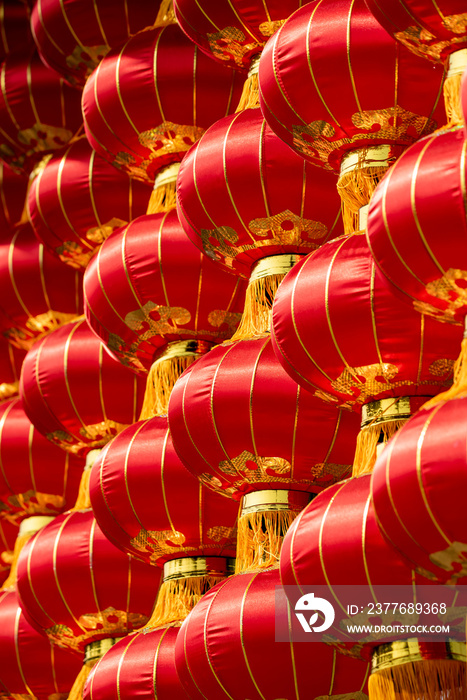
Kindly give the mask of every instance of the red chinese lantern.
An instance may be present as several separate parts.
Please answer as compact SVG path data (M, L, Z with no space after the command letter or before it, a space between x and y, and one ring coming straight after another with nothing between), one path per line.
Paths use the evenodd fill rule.
M459 327L439 323L428 316L419 314L392 294L371 255L364 234L355 234L328 243L296 265L283 282L277 294L273 310L273 344L278 357L286 370L298 383L310 390L318 390L324 398L362 413L362 430L359 435L354 465L354 475L373 469L377 443L388 439L423 402L451 384L453 363L462 334Z
M0 402L19 394L19 379L22 365L26 352L16 348L4 338L0 336Z
M87 320L92 329L122 363L143 374L150 369L147 393L142 418L166 412L170 392L178 376L196 357L205 352L215 343L231 337L240 319L240 313L243 303L244 283L223 271L198 251L185 235L178 221L177 214L173 212L141 217L130 223L128 227L107 239L88 267L85 275L84 288Z
M151 192L148 186L120 173L92 150L87 140L83 137L52 158L33 181L28 197L28 214L36 236L52 252L72 267L85 268L98 247L115 230L129 223L132 219L145 213Z
M35 698L39 700L66 697L80 668L80 661L77 656L64 649L54 648L46 638L30 625L19 605L16 590L0 591L0 656L2 660L0 671L0 693L3 698Z
M0 157L18 171L26 170L44 154L66 145L76 134L82 125L82 116L80 108L80 92L64 84L63 80L43 64L35 50L27 55L20 53L10 54L1 66L0 73L2 88L0 99L0 132L2 137L0 147Z
M358 215L359 209L367 204L379 179L403 149L444 122L444 110L439 98L444 76L442 67L432 65L415 55L388 35L367 9L363 0L324 0L318 3L309 3L294 13L269 42L261 58L259 72L261 107L268 123L275 133L307 160L316 165L339 172L338 190L342 198L345 231L350 232L363 227Z
M103 651L101 641L121 637L144 625L150 616L159 585L159 574L157 570L133 559L113 546L102 533L90 510L62 514L37 533L24 548L19 560L17 588L22 606L28 618L56 645L85 654L84 666L77 679L73 690L82 689L90 669Z
M327 632L328 639L333 640L342 620L348 617L345 587L351 584L354 591L360 586L372 592L374 604L383 603L381 597L386 589L390 590L395 601L413 603L430 599L425 590L415 587L421 582L384 540L378 528L370 494L370 475L364 475L329 488L307 506L291 527L284 541L280 559L280 571L282 584L287 587L326 586L327 599L334 607L336 617L332 626ZM372 606L362 606L354 622L372 627L374 623L382 628L362 634L358 641L334 642L338 648L358 657L372 659L372 667L369 683L369 700L386 700L390 697L409 698L409 688L414 697L440 697L444 691L451 697L461 700L464 696L466 651L464 642L455 641L465 634L465 625L461 609L458 615L462 622L460 630L450 624L452 639L442 644L433 635L429 641L410 637L404 629L419 620L417 615L411 618L384 606L377 613L377 620L372 615ZM443 616L433 606L432 621L442 622ZM396 627L402 623L400 631Z
M89 0L69 0L65 3L55 0L38 0L32 12L31 23L34 39L42 59L46 65L61 75L72 85L84 86L88 77L111 48L116 48L122 44L131 36L155 23L159 3L148 0L139 0L135 2L100 0L93 2Z
M27 46L33 44L30 26L30 11L27 3L20 0L1 0L0 5L1 28L0 37L0 62L4 61L7 55L14 51L20 46L24 49Z
M207 55L225 65L248 74L238 109L258 106L258 64L261 53L266 42L295 10L301 6L301 0L266 0L260 3L246 3L235 0L233 2L221 0L213 4L206 0L195 2L191 0L174 0L174 11L179 25L191 40Z
M84 319L79 319L53 332L34 345L24 360L20 383L20 392L25 412L38 431L60 447L75 454L85 454L91 450L101 447L116 434L136 420L141 407L144 390L144 382L111 357L102 344L89 329Z
M177 25L163 27L142 32L127 41L123 47L109 53L87 81L83 96L83 111L86 134L93 148L103 157L132 176L154 185L155 189L148 212L167 211L175 206L175 184L178 165L186 152L212 123L233 111L240 95L241 78L232 70L210 60L189 41Z
M458 502L464 492L467 475L465 448L465 418L467 410L467 401L465 397L460 397L431 408L418 411L389 443L376 462L371 489L375 513L382 533L390 544L423 576L448 584L465 584L467 580L467 536L465 519L462 515L463 511Z
M234 337L243 338L262 333L268 329L271 305L276 291L285 274L299 258L340 233L340 201L335 188L336 179L334 173L323 173L304 161L276 136L267 125L259 109L249 109L219 121L206 132L183 160L177 180L177 199L179 219L187 235L207 255L235 274L250 280L247 292L243 319Z
M467 313L467 266L461 262L467 258L467 222L465 206L467 145L462 127L458 127L439 132L419 141L404 153L378 187L370 204L367 237L375 261L395 291L416 310L446 323L463 324ZM467 388L467 343L464 339L453 388L435 398L434 402L456 396ZM441 243L439 235L440 226L445 232Z
M104 449L92 468L90 482L91 504L100 527L113 543L127 553L149 564L164 568L164 579L149 626L156 627L183 620L205 591L234 570L237 513L236 504L213 493L188 472L181 462L174 449L165 417L155 417L149 420L137 423L121 433Z
M45 250L43 245L38 242L30 225L26 225L17 228L15 233L0 241L0 328L3 334L12 344L21 349L28 350L34 342L62 324L70 321L82 312L82 278L80 273L67 268Z
M280 585L279 573L276 569L262 572L247 573L231 577L207 593L184 622L176 640L175 655L178 674L191 700L234 698L248 697L252 700L274 700L278 698L306 697L319 698L347 698L351 700L366 700L368 667L365 662L344 656L322 643L292 643L292 632L299 624L289 607ZM275 615L290 616L290 639L281 643L275 641Z
M433 0L424 0L420 3L413 0L404 0L395 2L391 0L366 0L367 5L378 21L392 36L415 54L434 62L444 64L447 70L447 76L444 86L446 109L449 121L459 123L461 119L459 96L462 75L467 65L467 14L461 0L444 0L439 5Z
M124 697L139 697L148 700L187 700L188 698L178 677L175 666L174 649L178 631L177 627L167 627L159 630L149 630L131 635L119 641L104 654L89 676L83 695L83 700L112 700Z
M350 474L352 458L359 426L357 416L325 404L322 400L303 390L287 375L275 357L269 337L228 343L212 350L188 369L174 386L169 406L169 422L175 448L186 467L212 490L242 502L237 549L237 572L251 566L269 566L276 563L283 536L296 516L309 501L310 493L316 493Z
M4 239L10 236L16 225L22 220L28 184L28 178L21 174L16 173L4 162L0 160L0 237Z

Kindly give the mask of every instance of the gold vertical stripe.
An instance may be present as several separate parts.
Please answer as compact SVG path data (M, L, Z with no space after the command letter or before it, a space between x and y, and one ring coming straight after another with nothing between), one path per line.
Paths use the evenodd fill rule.
M64 85L64 81L61 77L59 81L60 91L60 100L61 116L61 120L62 128L66 128L66 108L65 104ZM78 133L82 130L83 126L80 126L75 133L75 138Z
M196 80L197 72L197 64L198 48L195 44L194 48L193 61L193 119L192 124L197 127L197 84Z
M128 634L130 627L129 620L131 600L132 582L132 557L128 552L127 556L128 564L127 593L126 612L126 630Z
M192 682L201 696L206 700L209 700L202 692L199 687L192 673L191 667L188 659L187 650L187 644L188 628L190 623L193 618L190 616L188 616L185 621L183 627L183 646L185 665ZM182 635L182 630L180 630L179 634ZM156 694L154 697L157 698Z
M325 457L324 462L326 464L331 454L338 436L340 424L342 416L343 409L337 409L337 418L333 435L329 448Z
M89 567L91 583L93 592L94 602L99 615L101 615L101 612L99 604L94 572L94 542L95 530L97 522L94 517L92 523L89 533L88 549L89 555Z
M216 368L211 386L210 397L210 407L211 421L215 432L219 447L220 447L229 464L234 468L240 476L242 476L239 470L231 460L221 440L218 430L215 418L214 403L214 393L217 376L224 361L229 354L237 345L231 345L220 359Z
M370 591L374 601L377 602L377 598L375 594L371 580L370 574L368 566L366 547L366 529L369 509L371 502L371 493L367 498L365 506L363 513L362 522L361 538L362 548L362 557L364 566L365 574Z
M116 81L117 93L120 105L122 109L129 124L137 135L139 136L140 132L139 131L133 122L127 110L123 100L121 92L120 79L120 67L123 53L126 48L128 41L123 47L119 54L116 65Z
M296 700L300 700L297 673L295 659L294 647L292 629L292 622L290 604L286 598L287 613L288 617L289 643L290 652L294 685L295 696Z
M114 313L119 320L126 326L125 320L120 314L111 302L105 290L101 274L100 263L103 246L100 246L97 254L96 263L96 271L101 292L110 308ZM123 256L123 248L126 234L129 227L128 225L124 232L122 242L122 258ZM91 308L91 311L97 320L100 325L102 325L100 319L93 313ZM86 293L85 294L86 301L88 304L88 299Z
M263 119L261 126L258 144L259 146L259 170L263 199L266 215L266 217L270 218L270 207L269 209L267 194L265 186L264 167L263 150L265 146L265 137L266 121L267 120ZM303 205L303 198L302 200L302 207ZM305 160L304 165L305 167Z
M240 607L240 638L243 655L246 667L249 675L258 694L262 700L266 700L257 683L252 671L247 655L244 640L244 610L247 596L251 586L258 576L258 573L253 574L246 587L243 595Z
M159 639L156 649L154 657L153 666L153 672L152 676L153 682L153 696L155 700L157 700L158 696L157 683L157 669L159 656L162 643L170 628L171 627L166 627L162 632Z
M229 136L231 130L236 121L242 116L242 112L238 112L234 117L229 125L224 138L222 150L224 180L228 195L233 208L241 224L251 240L255 244L255 238L254 238L243 220L237 207L230 188L227 172L226 149Z
M41 27L47 38L54 47L62 56L66 55L64 50L57 44L52 36L49 32L44 22L42 11L42 0L37 0L35 7L37 8L38 12L39 20ZM33 33L36 45L38 46L40 45L40 41L35 33L33 24L31 22L31 29Z
M105 45L110 47L110 45L105 33L105 32L99 13L99 9L96 0L93 0L93 5L96 18L103 41Z
M55 664L55 646L52 644L50 644L50 660L51 664L52 674L54 689L57 694L59 694L59 687L57 682Z
M142 421L138 426L129 443L125 454L124 467L124 476L125 488L128 500L134 516L140 527L144 530L145 529L134 507L130 492L128 480L128 465L131 451L134 443L140 432L146 425L148 421ZM107 508L115 521L126 535L128 534L121 524L116 520L106 501ZM102 480L102 470L104 462L104 458L101 463L101 492L104 494ZM107 456L107 452L106 450L105 456Z
M161 456L161 462L160 473L161 487L164 506L165 512L171 529L173 533L177 532L175 528L170 514L164 480L165 474L165 461L167 444L169 436L169 431L167 428L163 444Z
M63 531L70 518L74 516L74 512L70 512L62 522L55 538L53 549L53 567L54 579L61 599L74 622L85 634L88 630L79 623L68 604L64 595L58 578L57 565L57 555L60 538Z
M201 546L203 543L203 531L204 521L203 498L203 486L201 482L202 481L198 481L198 513L199 535L199 541Z
M194 149L193 156L193 177L194 185L198 200L206 216L216 229L217 225L213 220L205 206L200 194L197 180L196 167L196 163L199 149L204 138L205 138L206 132L204 133L196 144ZM197 234L199 233L196 228L192 226L189 221L191 229ZM182 204L182 210L183 208L183 201Z
M110 443L108 443L101 452L100 458L99 473L99 483L102 497L104 504L107 509L109 515L114 522L121 531L126 535L128 534L124 529L119 521L115 518L113 513L108 503L106 495L104 490L103 479L103 471L105 460L109 451Z
M75 333L78 329L86 321L80 321L74 325L69 334L66 341L64 348L64 363L63 367L65 383L69 399L74 413L83 427L85 432L84 436L81 436L77 439L81 439L87 437L86 425L83 421L78 411L76 406L71 392L70 387L68 376L68 360L71 341Z
M30 695L33 699L35 697L28 684L25 675L24 675L19 647L19 624L22 613L22 609L18 606L15 617L14 634L15 654L18 668L23 684Z
M60 8L61 6L62 15L69 30L75 40L80 47L84 49L85 48L83 44L75 32L67 16L64 5L64 0L60 0Z
M50 300L48 295L45 277L44 270L44 245L40 242L38 249L39 265L39 269L41 284L43 295L46 305L49 310L52 310Z
M233 3L231 0L227 0L229 6L231 10L234 14L237 20L241 25L247 34L249 34L252 38L254 43L258 43L258 41L255 36L249 28L247 24L243 21L241 16L237 11Z
M134 217L133 216L133 190L134 182L133 178L130 177L128 181L128 221L131 222Z
M62 191L62 179L67 157L72 147L69 147L66 151L61 159L57 172L57 194L60 207L62 213L69 228L85 247L92 250L92 245L90 245L88 240L82 238L76 230L66 211L63 200ZM36 186L36 192L38 187Z
M69 464L70 454L69 452L65 452L64 474L63 477L63 496L65 499L65 496L67 488L68 477L69 471Z
M326 582L334 598L343 612L347 614L345 606L339 600L332 586L328 576L324 560L323 543L323 536L326 520L330 510L342 489L350 482L344 481L335 492L331 499L330 499L321 519L318 542L320 565L321 563L321 569Z
M416 384L419 385L421 380L421 376L423 364L424 341L425 331L425 315L420 313L420 348L418 368Z
M301 389L300 385L297 385L294 420L292 438L291 461L291 468L290 479L293 480L294 478L295 461L296 435L297 431L299 414L300 402Z
M306 162L307 161L303 160L302 173L302 189L301 198L300 217L303 218L304 216L305 203L306 195ZM340 216L340 208L339 210L338 217Z
M358 110L360 113L363 111L358 97L354 76L351 63L351 27L352 13L354 6L355 0L352 0L350 5L348 17L347 22L347 33L346 37L347 49L347 58L349 71L352 87Z
M0 80L0 86L5 105L11 120L15 128L19 131L21 130L21 127L17 121L13 113L11 108L7 97L6 80L6 63L4 62L1 67Z
M465 221L467 221L467 197L466 174L466 160L467 140L464 140L463 142L460 160L459 162L460 170L459 174L460 178L460 186L464 207Z
M162 105L157 83L158 78L157 71L157 64L158 52L159 46L164 29L163 27L159 33L154 47L153 70L153 81L154 89L159 109L163 122L167 121L166 120Z
M120 656L117 669L116 680L116 688L118 700L122 700L121 690L120 685L122 668L124 663L126 654L131 645L138 639L139 635L137 634L131 636L128 642ZM153 698L157 699L156 694ZM109 689L110 693L111 691L110 687Z
M103 364L104 348L104 344L100 341L98 354L99 378L98 384L99 386L99 396L102 414L104 421L107 422L107 415L104 398L103 387Z
M34 426L31 422L28 433L28 456L29 468L32 486L34 492L37 492L37 489L34 472L34 465L32 449L33 447L34 430Z
M5 55L9 53L9 49L6 32L5 31L5 3L3 0L0 4L0 30L4 53Z
M131 30L129 19L128 3L127 0L124 0L124 9L126 25L127 35L130 36L133 32Z
M306 53L309 72L313 82L313 84L320 100L334 123L340 128L342 128L339 122L334 115L327 104L318 86L311 63L310 40L311 31L315 14L318 10L323 1L324 0L320 0L316 4L310 16L307 27L306 36ZM288 105L304 125L306 123L293 109L288 100L286 100ZM276 82L279 87L279 83L276 75ZM273 50L275 51L276 40L275 41ZM278 31L276 36L278 36L281 30ZM284 92L282 93L284 97L285 98ZM274 63L275 65L275 58Z
M35 192L35 200L37 211L38 211L43 224L52 235L59 240L55 233L49 225L44 216L40 200L40 184L45 172L45 169L43 169L34 180ZM29 197L27 197L28 217L31 222L32 219L31 211L29 201Z
M56 622L44 608L39 600L37 596L32 582L31 569L31 560L35 545L43 531L44 530L40 530L35 536L33 536L29 542L29 548L27 562L27 573L29 588L32 594L37 605L43 614L51 621L53 625L57 624Z
M267 4L267 2L266 0L262 0L263 7L267 18L267 21L271 22L271 18Z
M33 94L32 85L32 56L27 66L26 74L28 90L30 101L31 106L36 122L36 124L40 124L41 122L36 106Z
M383 366L383 360L380 349L378 339L376 320L374 303L375 301L375 274L376 270L374 261L372 258L371 262L370 285L370 309L371 313L372 329L374 341L379 363L381 368L381 372L386 383L389 384L391 383L384 377L382 370Z
M89 191L93 213L95 219L100 227L102 227L102 222L99 216L96 204L94 193L94 168L96 153L93 149L89 159L88 179L89 185ZM131 180L129 180L130 184L130 192L131 190ZM131 220L131 217L128 219Z
M0 194L1 202L5 217L8 224L11 225L11 218L6 199L5 186L5 170L4 168L5 164L0 160Z
M15 399L5 410L3 414L0 419L0 469L4 480L6 485L11 493L14 493L6 475L3 462L2 452L3 438L3 433L5 426L5 424L9 414L13 408L18 403L19 399Z
M203 261L206 259L203 253L199 252L200 260L198 281L198 287L196 301L195 321L194 325L194 329L197 333L198 331L199 309L201 298L202 285L203 277Z
M270 344L270 339L268 336L265 341L261 347L258 353L253 367L251 373L251 377L249 399L249 415L250 431L253 449L257 459L259 457L256 444L254 433L253 399L254 388L258 366L262 355L265 350L266 346Z
M333 694L332 693L333 688L335 679L337 660L337 651L334 647L333 650L333 658L332 663L331 678L329 691L329 695Z
M221 682L215 671L210 658L207 641L207 625L210 611L213 604L218 595L223 588L226 583L228 583L229 579L226 579L217 589L210 602L204 618L203 633L204 647L206 658L208 662L211 672L218 684L226 695L230 700L237 700L231 696Z
M14 235L11 241L9 246L8 257L8 262L9 274L12 286L17 299L21 307L25 313L29 317L33 315L26 306L23 301L20 295L16 282L14 272L14 265L13 260L15 245L19 235L22 229L18 229Z
M184 424L185 431L189 439L192 446L196 451L201 458L209 468L212 468L211 464L205 458L198 448L198 447L194 441L191 433L188 426L186 415L185 406L185 402L186 392L189 380L188 378L184 386L182 400L182 412Z

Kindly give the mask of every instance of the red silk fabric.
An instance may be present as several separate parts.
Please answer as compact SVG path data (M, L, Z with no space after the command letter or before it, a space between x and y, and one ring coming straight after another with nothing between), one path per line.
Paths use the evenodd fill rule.
M23 549L19 559L17 587L22 607L31 621L59 646L82 652L87 644L108 637L121 637L144 625L150 616L159 588L160 574L156 569L133 559L119 550L107 540L94 519L92 511L88 509L61 515L38 532Z
M178 627L167 627L132 635L119 641L105 654L92 671L83 693L83 700L117 700L121 698L139 698L146 700L188 700L188 696L185 692L176 672L174 650Z
M216 64L199 51L184 35L176 24L165 27L142 32L129 40L124 46L109 53L87 81L83 94L83 112L87 137L92 147L103 157L128 174L152 184L158 171L165 166L181 160L184 154L209 126L235 109L241 93L242 78L230 69Z
M444 106L440 97L444 74L442 67L435 66L416 56L389 36L367 9L363 0L323 0L318 3L309 3L292 15L265 48L260 62L259 73L261 108L268 123L275 133L308 161L325 168L339 170L342 158L347 151L384 144L398 146L393 155L445 122Z
M165 417L156 417L135 424L120 434L106 447L93 465L90 481L90 492L92 507L99 525L112 542L124 551L148 563L159 566L172 559L198 556L221 557L235 557L236 543L236 525L238 505L211 492L186 470L175 452Z
M177 181L177 199L179 219L185 231L192 241L209 256L236 274L248 278L252 267L260 258L287 253L306 254L342 232L340 218L340 198L336 189L336 179L334 173L323 173L305 162L271 131L258 108L245 110L216 122L183 159Z
M284 595L276 595L276 587L280 586L279 572L275 569L257 573L247 573L230 577L207 592L182 625L175 646L176 665L180 679L192 700L235 698L249 698L253 700L274 700L278 698L306 697L315 698L366 698L368 665L361 661L343 656L324 644L315 642L311 648L307 643L275 642L275 614L290 615L290 625L300 625L288 606Z
M79 272L69 269L44 249L43 245L36 238L30 225L26 223L0 242L0 328L3 335L17 347L28 350L36 340L48 332L82 313L82 276Z
M29 624L19 605L16 590L0 591L0 695L8 699L11 695L25 697L35 697L39 700L46 700L59 697L61 693L67 695L82 665L82 661L75 655L63 649L53 647L47 639Z
M453 52L467 48L467 16L465 4L460 0L445 0L439 5L433 0L365 0L368 7L380 24L395 38L415 54L436 62L443 62Z
M41 61L35 50L29 54L17 53L8 56L0 68L1 85L0 96L0 126L2 141L0 148L0 157L18 170L27 169L31 158L37 160L45 154L67 144L83 124L80 106L80 92L64 84L63 80L53 71L49 70Z
M465 445L465 417L467 413L467 399L456 398L430 409L418 411L392 439L377 461L373 474L371 491L376 515L383 534L391 545L395 547L420 574L444 582L467 584L467 530L465 516L461 502L467 480Z
M17 51L19 46L24 50L28 45L32 45L33 41L30 26L30 11L27 3L20 0L1 0L0 5L0 62L3 62L8 54L12 52Z
M192 340L216 343L232 336L239 322L244 301L245 283L226 273L196 249L186 236L178 221L176 211L140 217L105 241L98 253L89 265L85 275L84 286L86 318L90 326L121 362L140 372L148 370L158 353L164 350L169 342Z
M463 76L461 84L461 107L463 116L464 126L464 134L467 139L467 70Z
M84 460L66 453L53 445L36 430L26 415L18 398L0 403L0 455L1 463L0 486L0 507L1 515L19 518L30 515L55 515L72 507L77 497L81 475L84 467Z
M302 6L302 0L266 0L260 3L241 0L219 0L215 3L205 0L194 2L190 0L174 0L174 8L178 23L187 36L207 55L236 70L248 71L252 58L260 54L267 40L298 7Z
M17 223L21 220L25 203L28 184L28 179L26 176L16 173L4 162L0 160L0 239L5 239L10 236L12 231Z
M324 398L358 410L361 404L383 398L406 396L434 396L451 384L453 363L457 356L462 338L462 329L448 324L440 324L430 317L421 315L394 296L373 260L364 235L356 234L328 243L295 265L278 289L273 308L273 344L278 357L286 370L298 383L310 390L317 388L326 394Z
M151 192L148 186L120 173L94 151L84 137L54 156L33 181L28 195L28 211L30 220L37 238L52 252L72 267L85 268L89 260L100 245L111 233L146 212Z
M158 3L151 0L140 0L133 2L125 0L47 0L38 0L34 7L31 18L31 25L37 47L44 63L65 78L72 85L84 86L87 78L111 48L117 47L133 35L154 23L157 15Z
M22 364L26 354L25 350L17 349L4 338L0 336L0 401L6 400L19 393L19 381Z
M145 387L144 381L124 367L108 353L82 319L62 327L35 344L24 360L20 384L20 391L24 409L34 426L52 442L71 452L83 454L92 449L101 447L116 434L137 419L142 405Z
M360 427L358 417L352 413L338 410L297 386L282 368L275 356L269 338L233 342L216 347L186 370L173 389L169 405L169 423L176 450L187 468L212 489L237 499L252 491L267 489L281 489L316 492L350 475L356 438Z
M377 188L371 200L367 228L367 239L377 264L396 292L403 292L402 298L417 310L440 320L462 324L467 313L467 264L463 263L467 257L467 224L465 204L467 167L466 160L467 146L462 126L431 135L411 146L398 160Z

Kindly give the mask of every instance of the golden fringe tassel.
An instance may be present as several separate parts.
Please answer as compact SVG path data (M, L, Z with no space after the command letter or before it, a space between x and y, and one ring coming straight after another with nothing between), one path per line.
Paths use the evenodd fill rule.
M238 105L236 109L236 113L240 112L246 109L252 108L256 108L260 106L259 99L259 88L258 73L255 73L247 77L244 83L242 93Z
M85 685L88 678L92 669L96 664L100 660L97 658L84 662L82 667L78 675L75 680L71 689L68 696L68 700L83 700L83 694Z
M0 590L7 589L16 586L17 572L17 566L19 557L22 550L34 533L25 533L17 536L15 543L12 557L11 562L11 566L9 574L7 578L2 585Z
M77 320L77 314L71 314L51 310L35 317L29 317L26 323L26 328L20 329L12 327L3 333L6 338L14 347L22 350L29 351L34 343L52 331L58 329L61 325ZM28 329L37 334L28 337Z
M378 184L388 169L388 165L381 165L377 166L356 168L340 176L337 185L338 192L341 198L342 204L342 216L345 235L353 233L359 230L359 209L369 203L372 195Z
M162 0L160 4L159 10L157 16L154 27L162 27L166 26L170 24L176 24L176 20L174 11L173 6L173 0Z
M397 420L371 424L366 427L361 429L357 437L356 448L352 472L352 476L355 477L372 472L377 458L377 447L380 442L386 443L407 421L406 418Z
M155 362L152 366L148 374L143 405L139 420L144 420L159 415L163 415L167 414L169 398L174 385L178 379L188 366L192 364L198 357L189 355L185 356L174 357Z
M452 386L445 391L438 394L427 401L420 409L430 409L442 402L448 401L455 398L460 398L467 395L467 338L464 338L461 345L461 351L459 356L455 363L453 372L454 378Z
M463 118L461 106L461 88L462 74L456 74L446 78L443 87L445 107L448 122L447 127L455 126L463 123Z
M159 590L156 604L151 617L143 629L150 630L170 625L176 622L180 622L184 620L206 592L224 578L224 576L217 576L207 575L182 578L163 582Z
M163 184L152 190L146 214L148 215L152 214L168 212L176 208L176 180Z
M256 336L263 336L270 331L270 314L275 296L280 284L285 277L285 273L280 273L252 280L248 285L246 293L244 309L241 321L236 331L230 341L242 340L252 338Z
M235 573L241 573L251 569L263 569L277 566L279 562L279 556L283 540L290 526L301 511L284 510L280 511L270 511L252 512L241 515L238 521L237 549Z
M369 682L369 700L413 700L418 698L422 700L442 700L447 697L451 700L466 700L467 696L466 683L466 664L460 661L436 659L438 660L425 660L407 663L379 671L370 675Z
M91 472L91 468L85 468L82 473L80 482L78 495L76 501L74 505L70 510L72 512L91 508L90 494L89 489L89 484Z

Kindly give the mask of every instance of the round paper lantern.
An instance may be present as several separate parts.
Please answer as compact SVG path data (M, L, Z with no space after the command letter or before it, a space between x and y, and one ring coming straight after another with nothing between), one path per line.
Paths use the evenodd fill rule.
M0 336L0 402L19 394L19 379L22 365L26 352L15 347L4 338Z
M66 650L54 648L46 638L30 625L19 605L16 590L0 591L0 654L2 661L0 669L0 693L3 698L35 698L39 700L66 697L80 668L80 661L78 657Z
M389 443L376 462L372 483L372 498L379 526L387 541L398 550L422 576L444 583L465 585L467 581L467 538L465 520L457 503L467 479L465 448L465 417L467 413L467 401L464 396L438 405L431 409L418 411ZM406 501L410 493L410 504Z
M16 225L22 220L28 184L28 178L21 174L15 172L4 162L0 160L0 236L3 240L10 236Z
M459 97L461 77L467 65L467 14L461 0L444 0L439 5L433 0L425 0L420 3L413 0L405 0L395 2L391 0L366 0L367 5L378 21L391 35L415 54L436 62L443 63L447 70L447 77L444 87L447 114L449 119L458 123L461 119Z
M340 655L333 649L321 643L307 644L294 644L290 641L281 643L275 641L275 615L290 616L290 628L294 630L299 623L288 606L284 593L280 588L279 572L275 570L233 576L218 585L206 594L183 623L175 644L175 655L178 674L183 685L192 700L248 697L252 700L274 700L278 698L306 697L321 698L347 698L351 700L366 700L368 667L365 662Z
M93 2L89 0L67 0L66 4L58 0L38 0L32 12L31 23L34 39L42 59L46 65L64 77L70 84L84 86L88 77L111 48L118 47L134 34L154 24L160 3L149 0L139 0L135 2L100 0Z
M70 321L82 312L82 278L80 273L67 268L45 250L43 245L36 240L31 225L27 224L17 228L15 233L0 241L0 328L2 333L12 344L21 349L28 350L34 342L62 324Z
M240 95L241 79L234 71L210 60L190 42L176 24L164 27L145 31L133 37L120 49L110 52L87 81L83 96L83 110L86 134L93 148L114 165L137 178L155 185L156 189L162 187L160 201L156 192L153 207L164 211L175 205L176 166L191 146L211 124L234 109ZM159 172L159 180L154 182Z
M343 619L348 618L347 597L360 586L371 592L375 604L384 602L379 598L386 589L390 590L394 600L408 602L428 599L425 590L414 587L421 582L384 540L378 529L370 493L370 475L364 475L329 488L308 505L295 521L284 540L280 561L281 582L285 586L326 586L327 600L334 606L335 620L326 634L329 640L342 640L342 635L336 634ZM460 627L450 624L452 640L446 643L439 643L433 634L429 641L406 638L405 626L417 625L419 613L405 615L390 608L379 611L377 617L372 617L371 606L363 607L352 623L366 625L379 625L381 629L365 633L355 641L335 641L336 647L360 658L372 658L372 669L369 684L369 700L378 700L390 697L407 697L408 687L415 697L435 697L445 691L454 698L462 699L465 680L465 641L456 642L456 638L463 638L465 633L462 607L459 611ZM444 619L434 608L430 619L434 624ZM398 586L405 586L410 593L410 601ZM353 585L347 594L347 584ZM399 640L406 642L400 646ZM401 631L396 630L399 623Z
M108 541L95 521L91 509L63 514L37 533L24 548L19 560L17 587L22 607L28 618L56 645L84 654L84 665L78 682L82 688L89 671L104 650L101 641L124 636L145 624L149 617L157 594L160 576L157 570L124 554Z
M19 53L10 54L1 66L0 73L2 88L0 99L0 132L3 140L0 146L0 157L11 166L20 171L27 169L32 161L39 159L44 154L66 145L82 126L82 116L80 108L80 92L64 84L62 79L44 65L35 50L29 54Z
M122 697L138 697L145 700L187 700L188 698L178 677L175 666L174 651L178 631L178 627L168 627L158 630L152 630L130 635L126 638L118 641L101 659L91 673L84 691L83 700L113 700Z
M343 214L346 233L359 228L358 209L367 204L378 181L403 148L430 132L445 121L443 105L439 98L444 76L442 67L434 66L412 53L388 35L367 9L363 0L324 0L318 4L307 4L292 15L270 41L261 58L259 72L261 107L268 123L275 133L312 164L340 172L338 188L344 204Z
M0 5L1 24L0 41L0 62L3 62L9 53L17 50L20 45L23 50L28 45L33 44L30 26L30 11L27 3L20 0L1 0Z
M122 363L141 373L151 370L148 382L148 394L142 417L149 417L155 405L155 413L166 413L171 388L180 374L196 357L205 352L214 344L231 337L239 321L244 298L244 283L223 271L198 251L185 235L178 221L177 215L175 211L163 214L140 217L105 241L98 253L88 266L85 276L84 289L87 320L92 329Z
M99 525L112 542L124 551L141 560L164 569L164 579L151 622L154 627L184 619L195 603L208 588L233 571L238 507L232 502L210 491L186 470L175 452L165 417L155 417L131 426L120 434L104 449L92 468L90 482L91 503Z
M299 258L340 233L340 200L335 188L336 180L334 173L323 173L304 161L274 134L267 125L259 109L249 109L232 116L226 117L210 127L182 161L177 181L177 199L179 219L189 238L211 258L235 274L250 280L243 320L234 338L243 338L268 330L271 304L278 286L288 270Z
M101 447L125 427L135 421L141 407L145 383L108 354L102 344L89 329L84 319L79 319L53 332L34 345L24 360L20 383L20 392L25 412L38 431L54 443L72 453L85 454L91 450Z
M453 363L463 330L450 324L440 324L429 316L421 315L393 295L374 262L364 236L357 234L329 242L297 264L284 280L276 296L273 311L273 344L278 357L286 370L298 383L310 390L318 390L323 398L362 412L362 430L359 437L354 465L354 474L370 470L374 464L378 440L386 440L427 399L451 384Z
M36 236L43 243L64 262L75 268L85 268L98 247L113 231L127 224L133 219L145 213L151 192L149 187L119 172L92 150L87 140L83 137L52 158L33 181L28 196L28 214Z
M309 500L309 496L350 475L352 459L359 427L358 417L350 412L337 410L298 386L285 372L275 357L269 337L230 343L216 347L190 367L175 384L169 404L170 428L176 450L187 468L212 490L242 502L237 551L237 569L242 570L248 566L268 566L276 562L283 535L292 521Z
M0 457L2 468L0 478L0 509L1 515L15 518L38 514L47 515L55 515L69 509L75 502L84 464L84 460L64 452L52 444L37 431L25 413L20 400L17 398L0 403Z

